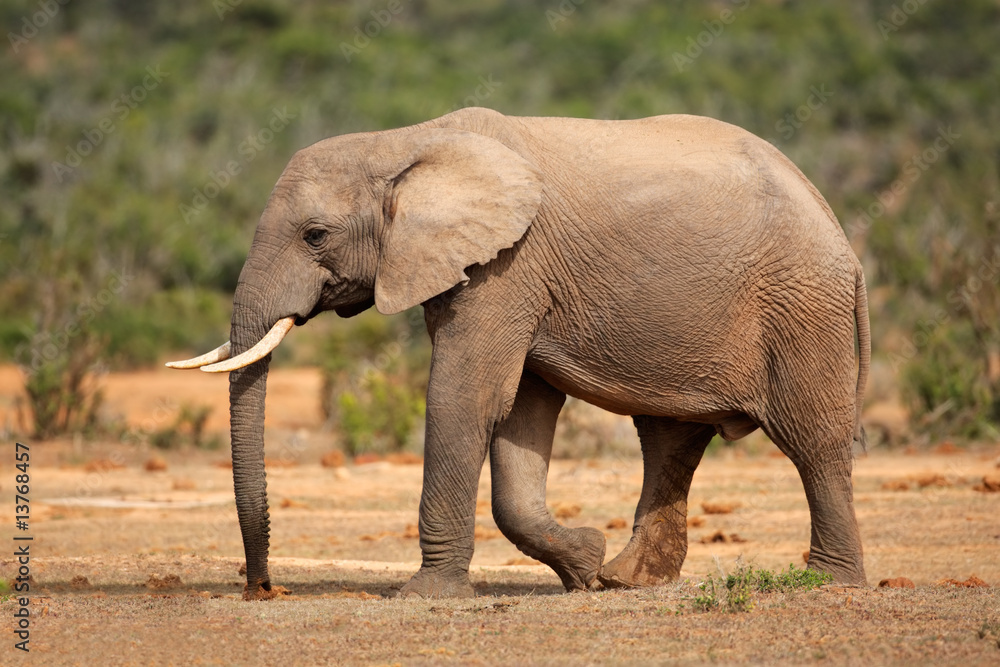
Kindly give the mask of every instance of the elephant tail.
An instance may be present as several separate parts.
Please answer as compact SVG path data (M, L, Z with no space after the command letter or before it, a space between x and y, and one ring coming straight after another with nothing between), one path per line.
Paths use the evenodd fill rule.
M856 271L855 300L855 316L857 329L858 347L858 373L856 389L856 420L854 440L866 451L867 447L867 440L861 419L864 395L870 367L871 343L867 292L863 272L859 264Z

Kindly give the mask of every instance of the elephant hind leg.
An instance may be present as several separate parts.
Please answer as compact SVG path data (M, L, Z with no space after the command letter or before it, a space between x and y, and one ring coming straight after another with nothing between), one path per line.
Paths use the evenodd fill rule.
M498 527L523 553L552 567L568 591L586 589L595 579L605 556L605 536L598 530L586 527L571 529L556 523L545 505L546 480L556 422L566 396L530 372L524 371L511 413L496 427L490 447L493 513Z
M808 428L771 427L765 429L774 442L794 463L799 473L808 502L811 522L811 533L808 568L831 574L839 584L866 585L862 546L853 501L852 472L853 463L852 446L854 435L853 413L845 413L841 424L812 425Z
M634 420L640 437L644 468L642 492L636 511L632 537L623 551L603 567L598 578L605 587L635 587L656 585L678 578L687 550L687 502L692 476L716 430L712 425L681 422L667 418L636 416Z

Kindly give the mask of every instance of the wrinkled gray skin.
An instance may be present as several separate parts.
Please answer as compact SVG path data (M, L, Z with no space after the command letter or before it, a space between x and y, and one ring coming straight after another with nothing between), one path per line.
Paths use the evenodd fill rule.
M625 121L506 117L486 109L465 109L414 127L331 138L297 152L282 174L263 212L235 296L231 337L235 356L254 344L281 317L296 316L299 324L327 309L348 317L371 306L388 315L422 303L433 349L427 404L424 482L418 518L423 565L401 592L409 596L468 596L478 478L488 452L491 458L494 515L499 527L523 552L554 567L568 589L583 589L598 579L608 586L650 586L678 576L686 551L686 505L691 476L713 434L736 439L760 427L797 466L807 495L812 525L809 566L848 584L866 583L852 496L852 441L863 441L858 412L869 361L868 316L862 270L830 208L803 175L771 145L735 127L710 119L680 115ZM635 415L646 471L632 539L624 551L602 567L605 539L595 528L568 529L555 523L545 507L545 481L555 422L567 394L620 414ZM247 599L269 598L267 501L263 456L265 389L269 358L231 374L231 426L236 499L247 558ZM854 355L855 318L858 326L860 371Z

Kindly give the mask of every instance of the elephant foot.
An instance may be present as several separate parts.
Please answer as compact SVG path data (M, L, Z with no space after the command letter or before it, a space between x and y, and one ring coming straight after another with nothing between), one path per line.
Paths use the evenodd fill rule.
M617 557L602 568L597 580L607 589L618 588L634 588L656 586L664 583L672 579L672 577L658 577L644 571L640 564L633 561L623 563L620 557Z
M606 538L601 531L588 527L569 529L555 524L551 530L547 527L529 532L525 531L510 537L516 546L525 554L551 567L559 577L567 591L586 590L596 580L604 558L606 549Z
M807 568L832 575L834 583L844 586L852 586L863 587L867 586L867 580L860 555L855 559L825 554L812 547L809 553Z
M558 558L549 554L543 561L556 572L567 591L587 590L598 577L606 551L606 539L602 531L589 527L580 527L568 531L567 544L560 545L559 551L567 556Z
M466 598L475 597L475 592L473 588L467 571L446 573L425 568L421 568L400 590L397 597L406 598Z
M644 545L634 537L621 553L601 568L598 579L605 588L631 588L655 586L677 579L680 573L680 566L686 553L668 554L652 545Z
M281 586L273 586L268 582L259 582L253 586L246 584L243 593L243 600L248 601L265 601L273 599L281 595L288 595L292 592Z

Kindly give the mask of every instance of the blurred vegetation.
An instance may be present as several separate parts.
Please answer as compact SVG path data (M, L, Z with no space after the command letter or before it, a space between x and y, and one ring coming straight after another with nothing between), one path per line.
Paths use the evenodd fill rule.
M148 434L149 442L155 447L162 449L174 449L186 444L198 448L212 450L220 448L222 443L218 436L206 437L205 426L212 410L210 406L185 403L181 406L173 423L165 428L154 431Z
M29 370L26 375L25 390L28 403L33 436L42 439L69 432L94 434L99 430L98 416L103 400L103 393L98 384L101 347L94 337L75 339L69 347L36 367L26 366ZM27 421L22 414L21 422ZM19 409L24 410L25 406L21 404Z
M0 2L0 15L10 41L0 59L0 357L30 367L40 342L73 330L60 347L61 356L100 340L100 357L84 364L121 368L162 361L170 351L204 351L227 337L229 302L259 214L284 164L295 150L330 135L407 125L474 103L512 114L629 118L668 113L704 114L732 122L773 141L811 178L835 210L867 270L876 356L890 369L919 429L975 438L996 437L1000 416L1000 175L1000 6L991 0L930 3L881 1L653 2L402 0L398 3L240 0L129 3L120 0L62 4L51 18L33 4ZM358 385L352 364L378 349L380 331L368 320L338 322L332 314L309 326L335 332L325 361L335 399L328 407L357 447L399 445L419 411L417 358L426 357L426 334L414 335L404 354ZM49 360L32 377L45 393L72 383Z
M430 359L430 351L420 311L414 310L407 314L385 317L373 311L365 312L352 321L352 326L337 329L329 336L323 358L322 408L328 424L340 435L344 450L352 455L368 452L384 453L406 450L422 451L423 428L417 428L423 420Z

